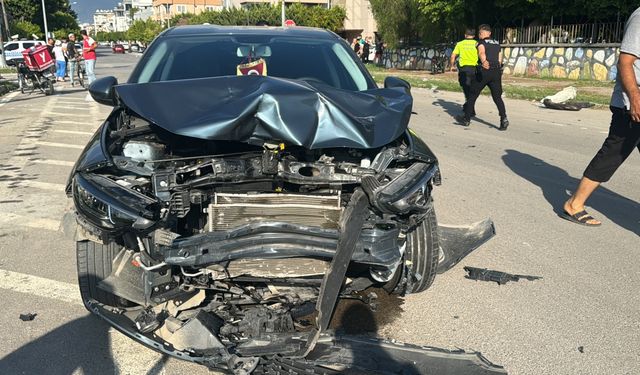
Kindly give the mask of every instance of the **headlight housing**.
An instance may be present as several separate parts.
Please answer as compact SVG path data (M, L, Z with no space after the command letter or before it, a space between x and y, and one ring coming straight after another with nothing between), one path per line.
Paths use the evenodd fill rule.
M384 185L373 176L367 176L362 178L362 184L363 188L368 195L372 204L383 212L395 214L407 214L415 212L425 212L429 210L430 198L429 183L438 173L438 164L415 163L408 168L401 174L388 183Z
M73 182L74 203L79 214L92 224L106 231L111 232L127 228L144 230L152 226L157 218L155 207L158 202L139 193L121 186L106 177L90 174L80 174L75 175Z

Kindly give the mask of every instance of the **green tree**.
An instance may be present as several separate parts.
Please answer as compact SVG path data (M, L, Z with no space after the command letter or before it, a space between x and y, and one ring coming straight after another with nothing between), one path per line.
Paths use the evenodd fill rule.
M430 43L437 42L441 39L437 27L437 23L428 17L425 13L421 11L419 0L370 0L371 9L378 26L378 31L381 35L382 39L391 47L395 47L401 44L410 44L420 42L426 42Z
M140 41L146 44L150 43L162 30L162 26L157 22L150 19L145 21L141 20L137 20L133 22L126 34L128 40L136 41Z
M19 38L23 38L32 39L32 35L37 35L40 39L44 35L39 26L27 21L19 21L11 24L10 30L12 35L18 34Z

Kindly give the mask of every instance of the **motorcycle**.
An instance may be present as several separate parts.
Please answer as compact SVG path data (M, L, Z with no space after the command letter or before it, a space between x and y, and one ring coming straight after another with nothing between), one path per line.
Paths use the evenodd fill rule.
M42 71L37 71L31 70L25 63L23 59L17 63L18 77L18 83L21 93L28 91L32 94L35 90L39 90L46 95L52 95L54 91L55 76L50 68Z

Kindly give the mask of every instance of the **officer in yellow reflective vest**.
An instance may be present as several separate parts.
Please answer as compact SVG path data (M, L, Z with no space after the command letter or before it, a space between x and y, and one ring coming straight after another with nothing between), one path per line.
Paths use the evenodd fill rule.
M473 81L476 80L476 67L478 63L478 57L477 42L475 39L475 30L471 28L465 29L465 39L457 43L450 58L450 70L453 70L456 58L459 57L458 62L458 72L459 82L462 88L465 98L465 103L463 107L463 112L466 107L468 99L470 94ZM475 110L471 107L471 113L475 116Z

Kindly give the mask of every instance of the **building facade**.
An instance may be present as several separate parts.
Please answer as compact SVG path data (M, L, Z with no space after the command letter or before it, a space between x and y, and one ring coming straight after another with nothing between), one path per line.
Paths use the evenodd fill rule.
M369 0L286 0L285 4L298 3L309 5L323 6L330 8L333 6L340 6L346 10L346 18L344 24L344 29L340 34L348 40L358 36L369 37L375 39L375 34L377 30L377 25L373 16ZM160 21L165 22L180 14L191 13L199 14L204 11L211 10L215 11L233 7L247 7L257 4L269 4L276 5L280 3L280 0L153 0L153 19Z
M223 0L153 0L152 4L153 10L153 19L164 22L169 20L175 16L188 13L195 14L199 14L205 11L215 11L222 10L224 6Z

